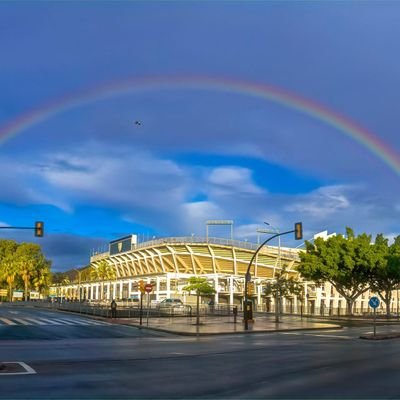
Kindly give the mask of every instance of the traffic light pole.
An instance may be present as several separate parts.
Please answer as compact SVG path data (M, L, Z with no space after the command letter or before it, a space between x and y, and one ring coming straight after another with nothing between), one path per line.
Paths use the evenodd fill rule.
M21 230L34 230L35 232L35 236L40 237L42 237L44 233L44 223L41 221L36 221L34 227L24 227L4 226L0 226L0 229L4 229Z
M248 284L251 280L250 269L253 262L256 256L263 246L274 238L282 236L287 234L296 232L296 230L292 230L288 231L276 234L265 240L257 249L253 255L250 261L246 272L245 279L245 283L244 304L244 316L245 330L248 330L248 320L249 322L248 313L248 294L247 292Z

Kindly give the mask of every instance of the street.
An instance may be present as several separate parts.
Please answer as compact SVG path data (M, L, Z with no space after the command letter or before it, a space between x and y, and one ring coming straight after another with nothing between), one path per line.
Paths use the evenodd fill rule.
M77 315L32 309L22 309L1 307L0 322L30 319L69 321L64 325L0 325L0 353L3 362L18 361L28 364L37 373L28 375L0 375L1 398L217 398L387 398L400 397L400 382L396 379L400 344L399 340L373 341L360 340L358 335L372 330L368 327L348 328L325 331L308 331L210 336L197 338L172 335L99 321ZM399 330L398 326L379 327L380 330Z

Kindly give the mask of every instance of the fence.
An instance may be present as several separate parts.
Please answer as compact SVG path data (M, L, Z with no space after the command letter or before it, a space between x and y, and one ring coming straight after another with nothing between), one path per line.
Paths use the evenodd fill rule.
M90 302L67 302L29 301L27 302L21 301L10 303L3 303L8 305L19 306L38 307L61 310L102 317L111 318L111 308L109 303ZM333 318L346 316L348 311L344 308L316 307L304 304L298 304L297 307L286 305L280 309L282 315L306 316L311 317L329 317ZM155 318L170 317L192 317L196 315L196 305L191 303L182 307L169 307L161 308L156 305L147 308L143 303L143 317ZM216 317L222 317L232 316L233 312L233 307L237 307L239 312L243 311L240 304L228 305L230 304L222 304L212 305L200 304L199 310L200 316L205 317L209 316ZM140 318L140 307L139 303L125 303L125 304L118 302L117 313L118 318ZM264 304L260 304L254 307L253 312L263 314L275 314L275 309L274 304L268 305ZM358 317L368 317L373 316L373 312L372 308L353 308L353 316ZM400 313L395 307L392 307L390 317L399 319ZM386 317L386 309L382 307L376 310L378 317Z

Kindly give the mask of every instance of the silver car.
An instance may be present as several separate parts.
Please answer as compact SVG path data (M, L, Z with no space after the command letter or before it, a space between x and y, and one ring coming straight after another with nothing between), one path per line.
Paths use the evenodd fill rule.
M180 299L172 298L167 298L163 300L157 305L158 309L169 314L182 314L185 312L186 308L183 303Z

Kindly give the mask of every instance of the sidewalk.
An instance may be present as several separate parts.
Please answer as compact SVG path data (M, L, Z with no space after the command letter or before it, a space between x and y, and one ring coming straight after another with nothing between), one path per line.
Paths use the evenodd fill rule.
M200 335L239 334L248 333L266 333L305 330L341 329L340 325L330 323L312 322L296 316L283 316L280 323L275 323L275 317L271 315L269 316L256 316L253 323L249 322L249 330L245 331L242 319L238 317L235 324L233 316L227 317L215 317L209 316L200 318L200 325L196 325L196 317L179 317L171 318L167 317L161 318L150 318L147 327L147 320L144 315L142 322L142 328L181 335L195 336ZM138 318L123 318L118 319L106 319L108 322L125 325L140 327Z

